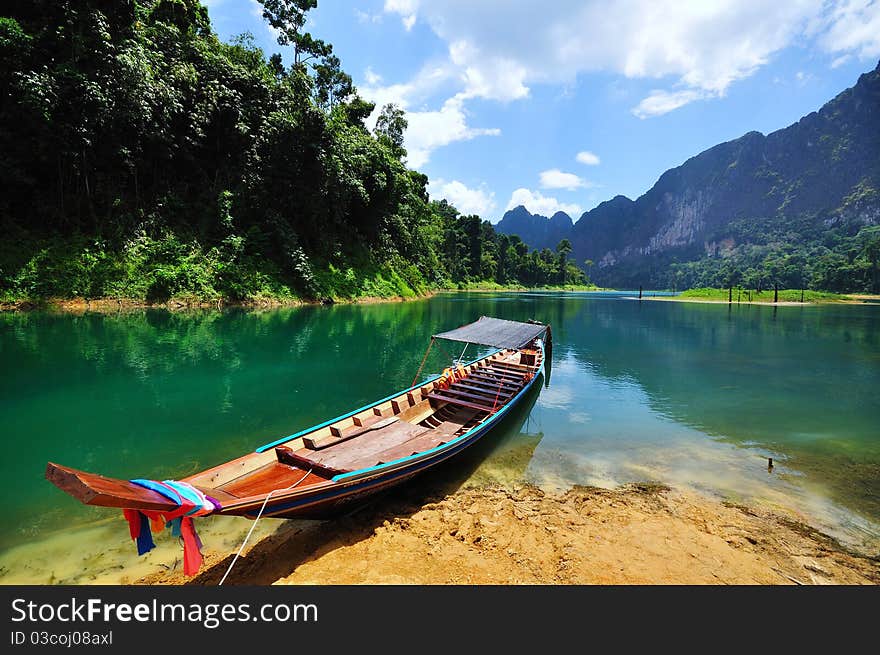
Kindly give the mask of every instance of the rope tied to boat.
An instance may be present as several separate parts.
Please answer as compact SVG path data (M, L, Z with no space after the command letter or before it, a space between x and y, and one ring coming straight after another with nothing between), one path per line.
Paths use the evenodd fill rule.
M415 376L410 386L415 386L415 385L427 359L429 353L435 341L435 337L432 337L422 360Z
M288 487L281 489L273 489L267 494L259 511L252 525L232 561L217 586L222 586L226 580L249 540L257 524L260 519L271 496L275 493L281 491L287 491L294 488L302 482L311 474L313 469L311 467L304 476Z

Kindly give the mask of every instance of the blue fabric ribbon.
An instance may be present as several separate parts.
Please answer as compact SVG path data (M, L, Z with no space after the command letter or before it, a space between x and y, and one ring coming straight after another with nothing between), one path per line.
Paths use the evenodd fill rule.
M137 543L138 555L142 555L152 550L155 546L152 537L149 518L144 514L139 511L140 529L137 539Z
M192 515L203 508L203 500L194 492L183 485L178 484L172 480L166 480L162 482L171 487L184 498L195 505L195 507L185 515L188 516Z
M181 496L176 494L177 488L169 489L153 480L143 479L132 479L130 482L154 491L174 502L178 505L182 504Z

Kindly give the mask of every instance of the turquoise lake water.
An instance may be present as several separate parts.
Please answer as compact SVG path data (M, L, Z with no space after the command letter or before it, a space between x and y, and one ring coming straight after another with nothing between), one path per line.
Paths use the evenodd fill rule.
M480 448L468 483L514 484L527 481L555 490L578 484L610 485L652 479L737 500L788 509L850 544L877 548L880 522L880 307L855 305L791 306L735 306L631 300L619 294L571 293L457 293L407 303L290 308L262 311L137 311L118 314L0 313L0 416L4 453L1 465L9 500L0 550L35 542L61 528L87 523L108 513L79 505L42 478L47 460L120 478L185 476L410 385L431 334L489 315L516 320L534 318L553 325L553 366L544 386ZM425 370L439 372L461 348L453 343L433 351ZM776 467L768 472L767 457L774 457ZM127 540L123 524L118 539Z

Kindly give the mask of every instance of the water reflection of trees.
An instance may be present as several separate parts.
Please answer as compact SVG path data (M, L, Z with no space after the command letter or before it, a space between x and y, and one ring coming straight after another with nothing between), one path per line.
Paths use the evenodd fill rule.
M93 516L58 498L42 476L47 459L120 477L176 477L248 451L258 445L364 404L409 385L432 334L489 314L518 319L533 317L533 306L518 302L497 303L482 296L464 301L457 295L425 301L387 304L289 308L266 311L243 310L176 312L153 310L108 314L0 313L0 355L9 374L0 377L0 422L15 440L9 443L0 471L19 499L7 518L24 530L36 530L35 515L42 526ZM449 364L447 353L434 348L425 371L439 371Z

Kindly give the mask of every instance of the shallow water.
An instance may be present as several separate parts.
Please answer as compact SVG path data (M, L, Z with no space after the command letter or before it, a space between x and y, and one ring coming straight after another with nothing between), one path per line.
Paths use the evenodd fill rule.
M477 293L444 295L407 303L181 313L152 310L119 314L0 313L0 419L4 448L0 471L15 500L6 507L6 528L0 536L0 581L9 581L29 552L44 557L34 581L89 579L51 573L65 566L46 554L50 541L59 553L77 550L80 570L99 567L90 559L97 529L105 545L114 532L94 520L112 518L122 554L132 549L117 511L83 507L42 479L47 459L116 477L181 477L410 385L431 334L488 315L518 320L534 318L553 324L553 361L547 385L448 476L466 470L469 484L533 482L555 490L575 484L611 485L638 480L659 480L695 488L738 501L764 503L794 513L851 544L876 550L880 531L880 307L843 305L791 307L709 305L631 300L625 294ZM453 343L433 350L425 371L438 371L462 351ZM767 456L777 465L768 473Z

